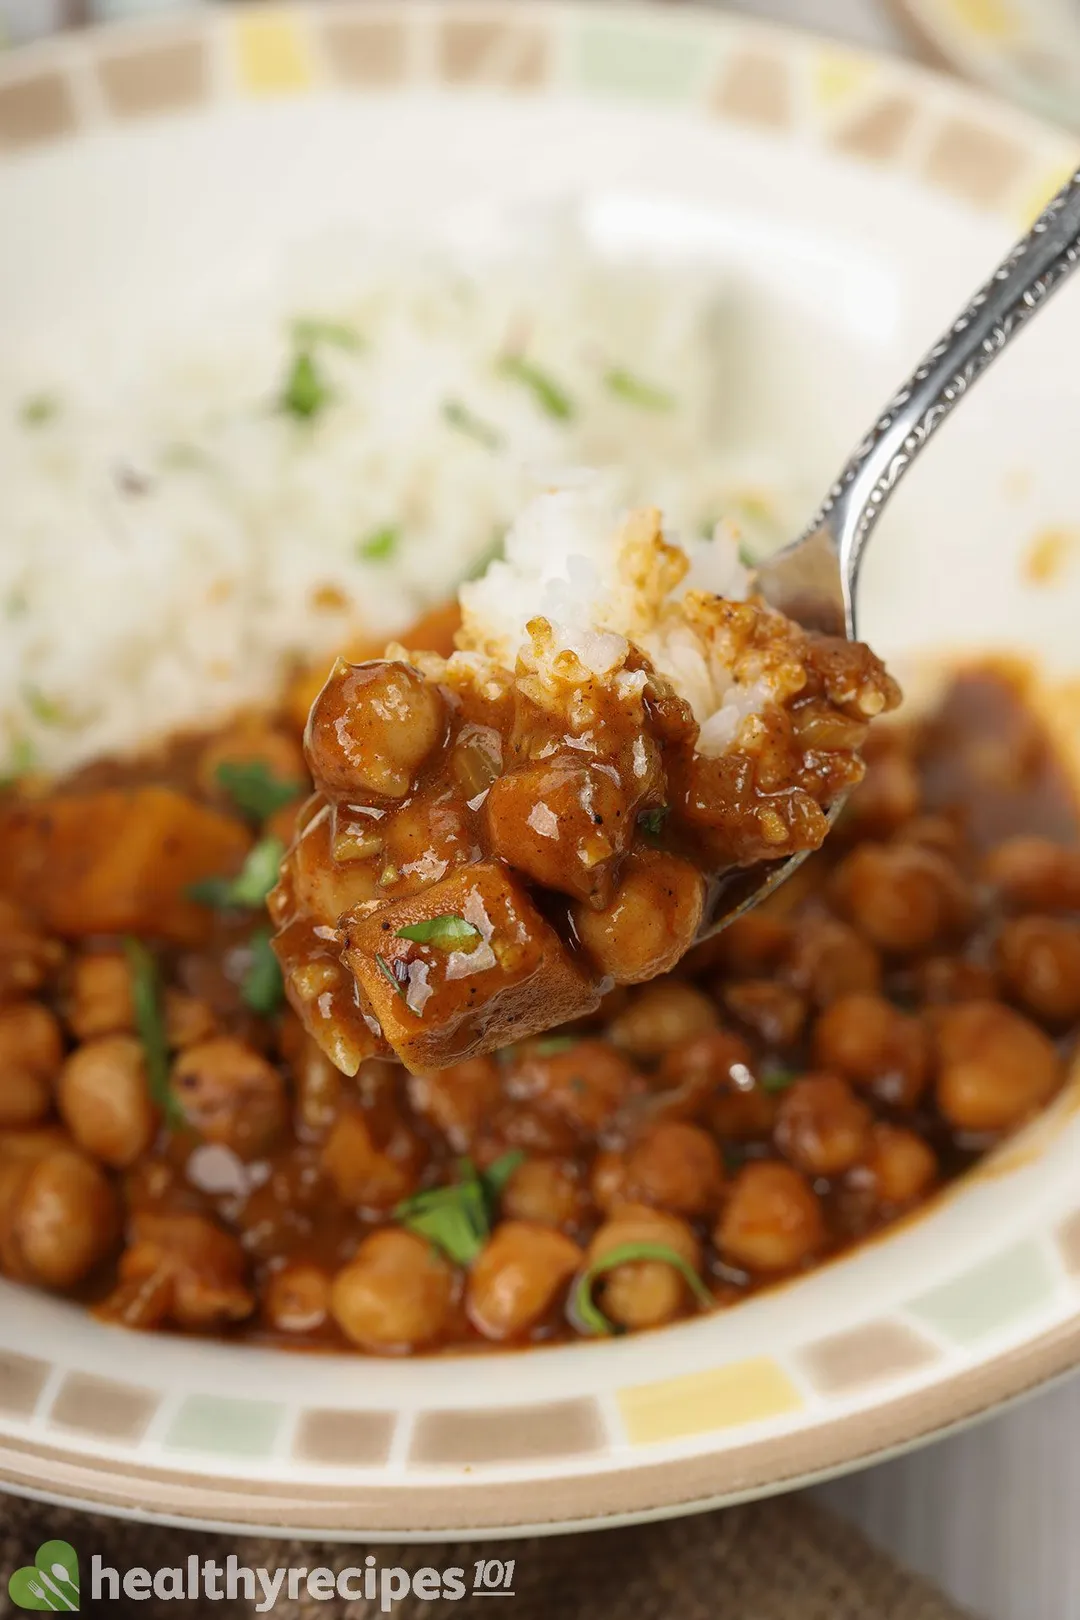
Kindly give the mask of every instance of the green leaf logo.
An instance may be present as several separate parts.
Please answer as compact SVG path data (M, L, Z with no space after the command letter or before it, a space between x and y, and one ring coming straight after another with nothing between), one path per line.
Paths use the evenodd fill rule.
M36 1552L34 1564L17 1570L8 1581L8 1593L11 1600L21 1610L65 1613L78 1611L80 1586L78 1557L72 1546L64 1540L51 1540L42 1544Z

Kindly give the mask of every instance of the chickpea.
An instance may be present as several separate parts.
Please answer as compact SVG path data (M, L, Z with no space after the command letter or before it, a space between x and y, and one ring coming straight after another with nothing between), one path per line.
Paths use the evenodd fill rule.
M790 942L791 928L787 922L755 910L733 920L709 944L715 948L711 964L738 978L752 978L765 977L776 969Z
M116 1034L85 1043L70 1056L61 1071L57 1095L60 1114L79 1146L104 1164L116 1169L129 1167L149 1149L157 1129L158 1113L149 1096L142 1043L133 1036Z
M1080 849L1039 836L1018 835L1002 841L988 856L984 866L984 876L996 889L1003 900L1020 909L1044 912L1070 911L1080 909Z
M131 992L131 972L125 956L120 951L98 951L77 957L73 963L65 1014L68 1025L78 1040L87 1041L101 1036L134 1031L135 1023Z
M625 1010L612 1021L609 1033L613 1043L641 1061L660 1059L672 1046L715 1029L719 1022L717 1010L710 998L692 986L679 980L667 979L647 986L636 995Z
M60 942L50 938L12 901L0 896L0 1003L20 999L41 989L63 961L64 948Z
M244 1283L247 1260L239 1241L209 1218L198 1214L140 1212L132 1219L128 1245L118 1263L120 1286L102 1308L104 1315L138 1327L155 1327L170 1319L179 1327L202 1331L247 1318L255 1308L255 1299Z
M856 994L839 998L821 1013L815 1026L812 1045L814 1061L821 1069L830 1071L857 1085L872 1087L877 1095L892 1105L911 1107L923 1093L930 1074L930 1046L928 1033L921 1020L901 1011L880 996Z
M589 1191L593 1202L602 1211L609 1212L618 1204L626 1202L626 1179L627 1173L626 1160L621 1153L611 1150L601 1150L594 1158L590 1173Z
M218 1033L216 1017L211 1007L198 997L167 986L164 993L164 1017L166 1040L170 1050L178 1052L208 1040Z
M584 1039L564 1051L545 1055L541 1052L526 1053L507 1079L506 1089L511 1099L526 1101L537 1099L545 1110L553 1111L584 1133L595 1134L606 1125L635 1086L638 1076L630 1062L604 1041Z
M40 1003L25 1001L0 1007L0 1130L35 1125L48 1116L52 1101L52 1082L63 1060L63 1042L59 1024L52 1013Z
M723 985L722 997L726 1010L769 1047L789 1047L798 1040L808 1013L807 999L791 987L768 980L745 980Z
M593 1291L604 1314L616 1324L631 1330L661 1325L677 1317L690 1301L686 1281L676 1268L662 1259L627 1261L596 1278ZM586 1257L589 1264L628 1244L661 1244L677 1253L694 1271L701 1271L700 1246L689 1224L673 1215L641 1204L625 1204L616 1209L593 1238Z
M857 1163L868 1147L872 1117L869 1109L844 1080L829 1074L809 1074L793 1082L780 1099L775 1133L777 1145L785 1157L810 1176L836 1176Z
M937 1160L931 1147L913 1131L883 1122L876 1122L872 1128L870 1147L859 1173L859 1179L867 1180L879 1204L893 1208L908 1206L922 1198L932 1185L937 1175Z
M582 1200L581 1189L576 1177L566 1163L554 1158L530 1158L521 1163L513 1173L502 1194L501 1208L504 1219L562 1227L572 1224L580 1212Z
M815 1006L822 1007L844 995L856 992L876 993L880 990L882 974L880 958L874 947L847 924L833 917L806 919L797 925L786 963L788 977L794 986L808 995Z
M312 707L305 735L305 750L313 777L331 797L362 799L366 793L399 800L407 795L417 772L442 741L446 726L446 707L438 688L405 663L379 661L350 665L339 661Z
M290 1334L310 1334L322 1328L329 1319L332 1281L330 1274L317 1264L292 1261L273 1273L267 1281L264 1296L264 1310L269 1325L280 1332Z
M486 1338L502 1341L523 1337L549 1314L567 1283L578 1269L583 1259L582 1249L567 1236L547 1225L513 1219L499 1225L474 1263L466 1287L466 1308L470 1321Z
M666 1118L693 1118L707 1107L711 1110L722 1098L749 1093L753 1086L752 1068L753 1060L749 1047L742 1037L720 1028L675 1045L663 1058L657 1079L663 1089L655 1099L652 1116Z
M278 1051L291 1077L295 1090L295 1130L302 1141L324 1139L337 1116L345 1077L302 1026L295 1013L288 1009L280 1019L277 1034Z
M705 896L704 878L688 861L659 851L635 850L624 863L620 883L610 903L600 911L583 904L574 906L574 920L581 942L601 971L608 974L619 984L641 983L674 968L691 946L701 925Z
M369 1117L360 1108L351 1107L339 1114L331 1129L321 1152L321 1165L342 1202L352 1207L386 1213L415 1190L423 1160L422 1143L396 1116L383 1142L377 1143Z
M915 963L911 971L915 992L921 1001L931 1006L974 1000L993 1000L998 994L997 974L988 966L967 961L961 956L945 954L926 957Z
M866 775L851 799L851 823L845 815L845 831L849 824L861 836L868 834L879 836L891 833L916 814L920 805L921 791L917 769L909 754L902 748L891 746L868 758L866 762Z
M283 1134L288 1124L288 1110L284 1084L278 1069L258 1052L234 1037L218 1036L185 1049L173 1063L169 1085L187 1120L205 1140L228 1146L242 1158L256 1158Z
M497 1105L501 1094L501 1081L498 1065L492 1058L484 1057L466 1061L434 1073L410 1076L407 1082L410 1106L436 1128L455 1152L463 1153L469 1150Z
M774 1161L756 1161L745 1165L733 1181L727 1203L713 1234L715 1244L725 1259L751 1273L779 1273L797 1268L825 1243L825 1225L820 1203L805 1177L790 1165Z
M83 1279L111 1250L118 1236L119 1210L115 1190L95 1162L74 1149L59 1149L27 1160L11 1172L7 1191L0 1200L4 1215L0 1227L0 1264L14 1278L64 1290Z
M881 949L899 955L914 954L957 932L969 920L972 899L954 864L943 855L915 844L875 845L867 843L853 850L840 864L834 878L834 891L839 903L861 934Z
M1080 926L1053 916L1027 916L1005 923L997 940L997 956L1004 983L1010 993L1034 1016L1054 1025L1066 1025L1080 1016Z
M1064 1066L1051 1040L1024 1016L998 1003L976 1001L944 1009L938 1014L935 1033L938 1070L937 1097L941 1112L955 1128L973 1132L1001 1132L1013 1128L1053 1096L1064 1080Z
M718 1205L723 1177L723 1164L716 1142L701 1126L672 1120L650 1126L634 1145L628 1156L626 1184L629 1197L636 1202L659 1206L676 1214L695 1217L713 1213Z
M385 1228L364 1239L354 1259L336 1274L330 1288L330 1310L337 1323L348 1339L371 1354L402 1354L434 1343L448 1327L455 1299L455 1276L451 1267L424 1238L395 1228Z

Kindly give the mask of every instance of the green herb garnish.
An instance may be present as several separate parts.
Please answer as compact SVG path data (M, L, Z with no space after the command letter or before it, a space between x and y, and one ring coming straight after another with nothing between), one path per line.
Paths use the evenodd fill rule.
M263 760L222 761L215 771L215 779L240 811L258 821L265 821L277 811L293 801L305 791L305 783L277 777Z
M271 946L270 930L260 929L253 934L250 941L251 961L240 987L243 1000L248 1007L261 1016L268 1017L277 1011L283 1001L284 991L281 969Z
M453 914L442 914L433 918L399 929L394 937L418 943L429 945L441 951L450 952L456 950L465 942L480 938L480 930L460 916Z
M516 1150L499 1157L485 1172L479 1173L469 1158L460 1160L457 1181L453 1184L424 1191L399 1203L394 1212L395 1217L406 1229L425 1237L457 1265L468 1266L474 1262L489 1237L498 1199L510 1178L525 1156Z
M295 355L285 382L280 401L281 409L301 420L310 420L330 401L332 394L309 350L301 350Z
M363 561L386 561L391 559L397 550L401 537L400 531L396 526L388 525L374 531L359 542L357 548L357 554Z
M18 413L20 422L25 426L34 427L45 425L56 417L60 409L59 399L53 395L43 393L28 397L21 405Z
M659 1261L672 1266L683 1277L700 1305L711 1306L714 1300L707 1287L692 1266L676 1251L664 1243L632 1242L617 1246L588 1265L577 1281L569 1308L575 1320L593 1334L608 1335L617 1330L595 1303L592 1296L592 1286L599 1276L621 1265L642 1261Z
M0 790L16 785L20 779L34 769L37 762L37 752L32 742L27 737L20 737L15 739L11 745L6 765L0 773Z
M757 565L757 559L754 553L745 540L739 540L737 547L737 555L740 563L745 569L753 570Z
M532 1055L543 1057L555 1056L571 1049L578 1045L582 1037L569 1034L557 1034L543 1037L530 1044L530 1051Z
M640 812L637 818L637 824L644 834L652 839L660 836L670 812L670 805L663 805L650 808Z
M782 1092L789 1088L798 1078L798 1071L779 1065L770 1065L763 1068L758 1077L758 1083L764 1091L774 1094Z
M212 877L201 880L189 886L187 893L192 900L215 909L256 909L262 906L278 878L280 865L285 853L285 846L277 837L266 837L255 844L247 856L239 873L232 878Z
M23 686L23 698L31 714L41 725L53 727L62 726L70 722L69 712L61 702L50 697L39 688L29 683Z
M131 995L137 1033L143 1047L148 1090L153 1101L160 1107L167 1122L174 1126L185 1123L184 1112L169 1085L169 1061L157 964L152 954L140 940L127 936L124 941L124 948L131 976Z
M667 411L674 408L676 400L673 394L621 368L611 368L604 375L604 383L609 391L628 403L644 409L655 411Z
M523 385L532 392L539 406L550 416L559 420L570 420L575 414L575 406L569 395L549 374L521 355L507 355L500 360L497 368L500 375Z
M375 953L375 961L378 968L400 998L405 1000L405 991L402 984L385 958L379 953Z
M358 332L346 323L317 317L301 317L292 322L292 337L299 348L307 349L321 342L355 352L363 347L363 340Z
M465 434L492 451L499 449L502 444L502 436L497 430L475 414L462 401L455 399L449 399L442 405L442 415L445 422L459 431Z

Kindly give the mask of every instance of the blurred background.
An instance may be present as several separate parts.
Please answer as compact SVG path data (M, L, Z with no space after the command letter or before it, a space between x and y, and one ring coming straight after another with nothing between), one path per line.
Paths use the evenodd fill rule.
M1080 1613L1080 1541L1074 1529L1080 1486L1080 1380L1072 1380L958 1437L819 1489L820 1496L905 1562L933 1578L958 1601L990 1620L1064 1620ZM901 53L985 85L1045 117L1080 128L1080 0L726 0L729 9L818 31L864 47ZM238 4L244 0L0 0L0 49L13 48L62 28L180 11L193 5Z

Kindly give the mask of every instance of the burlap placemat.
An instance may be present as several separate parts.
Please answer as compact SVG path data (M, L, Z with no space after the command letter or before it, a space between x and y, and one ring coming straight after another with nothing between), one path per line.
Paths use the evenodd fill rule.
M676 1521L582 1535L487 1543L443 1543L406 1547L355 1547L177 1531L77 1513L0 1496L0 1618L14 1620L19 1613L6 1597L8 1574L31 1559L40 1543L53 1537L68 1540L81 1554L85 1600L89 1561L95 1552L116 1569L181 1567L191 1554L223 1564L230 1553L252 1568L345 1568L373 1552L381 1565L442 1570L457 1565L472 1575L478 1557L515 1558L514 1599L495 1605L468 1594L459 1600L405 1598L391 1608L396 1620L448 1620L465 1615L501 1620L962 1620L961 1612L923 1581L902 1570L855 1531L802 1496L796 1495ZM181 1602L120 1597L119 1602L82 1603L82 1613L217 1620L256 1612L254 1602L235 1600ZM376 1620L378 1602L279 1598L271 1611L276 1620Z

